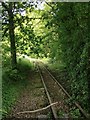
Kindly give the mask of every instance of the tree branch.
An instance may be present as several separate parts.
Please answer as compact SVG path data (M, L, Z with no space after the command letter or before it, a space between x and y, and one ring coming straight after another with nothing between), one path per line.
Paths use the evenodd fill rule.
M19 112L16 114L21 114L30 113L34 113L39 112L43 110L45 110L52 106L57 104L58 103L60 102L56 102L54 103L53 103L49 105L46 107L32 111L27 111Z

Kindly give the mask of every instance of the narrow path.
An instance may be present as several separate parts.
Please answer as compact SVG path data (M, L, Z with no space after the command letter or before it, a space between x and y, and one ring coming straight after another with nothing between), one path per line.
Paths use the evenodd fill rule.
M29 111L35 110L41 108L45 107L49 104L48 103L45 93L41 80L39 77L39 75L37 71L35 71L31 73L30 71L29 78L29 84L26 86L25 87L22 92L15 104L11 110L11 112L8 117L11 118L13 117L18 118L38 118L39 115L47 115L49 114L48 110L43 111L35 113L29 113L21 114L17 114L18 112Z

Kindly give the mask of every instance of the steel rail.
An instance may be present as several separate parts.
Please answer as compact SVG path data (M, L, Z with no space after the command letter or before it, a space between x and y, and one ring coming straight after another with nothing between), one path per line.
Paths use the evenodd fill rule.
M72 98L71 97L69 94L63 87L56 79L45 66L44 64L43 66L49 74L58 85L68 97L68 98ZM85 118L89 118L89 116L82 108L77 102L74 103L76 106L81 112L83 114ZM45 63L40 62L43 64Z
M43 78L42 74L41 74L39 66L37 65L38 70L43 84L44 88L48 98L49 103L52 104L52 102L48 91ZM56 120L58 117L56 113L55 108L54 106L51 106L51 108L53 115L54 119Z

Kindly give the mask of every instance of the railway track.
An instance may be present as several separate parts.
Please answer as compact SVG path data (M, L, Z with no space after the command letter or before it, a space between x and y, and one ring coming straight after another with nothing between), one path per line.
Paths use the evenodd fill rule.
M39 73L44 87L45 91L46 92L49 103L50 104L52 104L51 98L48 91L46 86L41 72L40 71L39 65L38 67ZM57 116L54 106L51 106L51 108L53 115L54 119L58 118L57 117Z
M71 97L67 92L62 86L55 78L50 72L44 65L43 63L38 63L40 62L36 63L37 65L38 70L43 84L45 91L46 92L49 103L50 104L55 103L53 102L57 102L59 103L53 106L51 106L51 108L52 114L54 119L61 118L67 118L67 119L71 118L71 115L69 114L70 110L71 105L70 107L65 101L66 99ZM82 118L86 118L87 120L88 116L78 103L74 102L76 103L73 105L77 110L77 107L82 115ZM41 69L40 64L42 64L42 68Z
M43 102L43 106L38 106L39 109L33 109L35 110L31 109L26 109L26 106L25 105L25 109L22 111L15 112L14 117L19 118L20 118L26 115L26 118L34 118L32 117L38 118L38 120L42 119L40 118L45 118L46 120L50 119L51 120L56 120L61 118L61 119L63 118L69 120L67 119L72 119L73 117L70 112L71 112L71 109L74 108L74 110L78 108L80 112L80 115L75 116L78 118L79 117L81 118L79 119L84 118L86 120L87 120L88 116L78 103L75 102L75 105L74 103L70 106L71 102L69 105L67 101L69 97L71 97L62 86L55 78L42 62L37 62L39 61L35 62L33 63L35 63L37 68L36 71L35 75L37 75L36 81L39 80L37 83L39 82L41 85L41 87L37 90L41 90L42 93L39 98L43 98L42 97L43 94L43 97L44 95L43 100L45 100L45 102ZM39 100L39 102L37 98L37 103L41 102L40 101L40 99ZM29 101L27 102L31 104ZM38 93L38 91L35 92ZM29 92L28 93L29 95ZM21 102L22 104L22 101ZM28 108L28 105L27 107ZM16 108L17 110L17 107Z

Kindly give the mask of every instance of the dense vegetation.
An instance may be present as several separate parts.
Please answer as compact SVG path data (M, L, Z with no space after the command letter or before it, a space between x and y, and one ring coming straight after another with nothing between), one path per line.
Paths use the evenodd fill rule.
M64 81L68 83L68 89L70 90L74 100L80 101L83 107L88 108L88 106L87 102L83 102L88 100L88 95L89 81L87 80L88 66L88 59L89 61L88 55L88 51L90 46L88 26L88 3L68 3L70 4L63 3L59 3L54 7L54 11L53 9L55 16L49 21L48 22L48 26L51 30L53 26L53 28L55 31L53 39L53 42L50 45L50 56L53 60L53 62L57 62L59 64L64 64L67 72L68 78L68 82L67 79ZM50 40L51 42L52 40L52 39Z
M10 2L2 3L2 16L3 20L2 24L3 30L2 36L3 35L2 45L3 67L3 102L4 106L3 108L6 112L8 108L11 104L12 104L17 95L11 98L7 97L10 96L10 91L12 91L11 96L12 96L13 92L17 94L16 89L20 91L22 87L25 83L25 77L26 75L23 76L21 71L20 73L20 67L24 69L25 72L27 67L31 69L33 65L29 66L26 64L22 67L21 63L22 59L17 58L23 54L31 57L38 58L48 58L50 63L53 65L55 65L54 69L57 68L60 72L61 70L66 72L67 74L63 82L65 83L67 87L66 88L72 96L72 100L70 101L79 101L79 102L84 109L88 112L90 107L87 106L89 106L90 92L89 93L90 89L90 82L88 78L90 77L88 74L90 68L90 64L88 64L90 58L88 53L90 46L89 35L88 22L88 18L89 14L88 11L89 7L89 3L58 3L60 2L52 3L41 3L44 4L44 8L39 7L38 3L32 3L26 2L13 2L15 3ZM8 86L11 86L10 89L8 89ZM14 83L15 81L15 86L13 85ZM7 101L11 101L9 102L7 104ZM21 88L18 87L21 86ZM7 83L7 88L6 86Z

